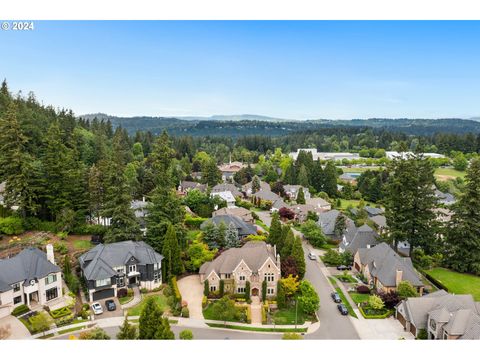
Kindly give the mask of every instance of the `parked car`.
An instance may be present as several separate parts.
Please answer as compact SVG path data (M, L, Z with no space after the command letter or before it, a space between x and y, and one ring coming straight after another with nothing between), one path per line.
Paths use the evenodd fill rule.
M344 304L342 303L343 304L338 304L337 307L339 311L342 315L348 315L348 310Z
M308 256L309 259L312 260L316 260L317 258L315 254L311 253L309 253Z
M103 309L100 303L96 302L91 305L92 310L95 315L99 315L103 313Z
M110 299L105 301L105 305L108 311L115 311L116 309L116 305L114 301L115 300Z
M337 268L337 270L341 270L342 271L346 270L350 270L352 269L351 265L339 265L335 268Z
M335 303L339 303L341 302L341 298L340 298L338 293L336 292L332 292L331 295L332 298Z

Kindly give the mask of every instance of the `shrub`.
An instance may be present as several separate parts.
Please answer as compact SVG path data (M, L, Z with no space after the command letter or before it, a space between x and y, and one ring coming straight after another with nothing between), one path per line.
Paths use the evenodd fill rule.
M72 312L68 306L66 306L55 310L51 310L50 313L53 319L58 319L65 316L72 315Z
M59 232L56 234L58 238L59 237L62 240L66 240L68 236L68 232L64 231L60 232Z
M409 281L402 281L398 284L397 289L398 295L402 298L413 297L417 297L418 295L417 291Z
M209 295L210 290L209 287L209 283L208 279L204 281L204 290L203 294L208 297Z
M182 330L179 334L179 338L182 340L193 340L193 334L191 330L185 329L187 330Z
M205 308L208 304L208 300L206 296L204 295L202 298L202 308Z
M84 224L74 227L71 232L72 234L81 235L97 235L101 236L106 234L107 229L108 228L102 225L98 225Z
M299 334L291 332L286 332L282 337L283 340L301 340L302 338L303 337Z
M189 311L188 307L183 307L181 310L181 317L185 318L189 318Z
M344 257L339 252L332 249L328 249L322 257L322 261L328 266L336 266L344 264Z
M65 282L72 293L76 294L79 292L80 288L80 281L77 276L72 273L66 274L64 274L64 278Z
M87 311L90 309L89 304L83 304L82 306L82 310Z
M371 308L375 310L380 310L384 308L385 306L385 305L382 300L378 295L371 295L368 299L368 306Z
M30 310L27 305L23 304L22 304L14 308L14 309L11 314L14 316L19 316L24 314L30 311Z
M56 233L57 231L57 226L54 222L42 221L40 219L32 217L31 217L24 219L23 224L25 230L34 230L38 231Z
M185 220L185 225L188 227L196 229L199 229L201 224L205 221L207 220L207 218L197 217L193 217L189 215L186 215Z
M390 292L382 292L378 293L378 294L384 303L387 308L392 308L396 306L400 301L400 297L399 297L397 292L396 291L392 291Z
M168 285L164 287L163 294L167 297L169 297L173 295L173 293L172 288Z
M64 317L61 318L57 320L55 320L55 323L57 327L60 327L68 325L72 323L74 319L74 314L71 314L71 315Z
M8 235L16 235L20 234L24 232L23 225L23 223L21 219L17 217L8 217L4 218L0 218L0 233L2 233Z
M128 293L127 289L123 288L117 290L117 297L120 298L126 297L128 294Z
M420 329L418 330L418 334L416 338L416 339L421 340L427 340L428 338L428 334L426 330L427 329Z
M57 242L53 244L55 252L60 253L62 255L66 255L68 253L68 249L66 245L64 243L60 242Z
M370 288L368 286L364 285L360 285L356 287L356 291L361 294L370 294Z
M180 304L182 301L182 297L177 284L177 280L175 276L174 275L171 279L171 285L174 297L176 302Z

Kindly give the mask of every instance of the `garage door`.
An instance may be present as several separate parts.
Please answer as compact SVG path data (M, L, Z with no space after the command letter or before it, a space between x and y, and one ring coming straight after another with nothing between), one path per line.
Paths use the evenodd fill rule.
M112 297L114 297L114 289L104 289L106 290L97 291L93 293L93 300L96 301L107 298Z

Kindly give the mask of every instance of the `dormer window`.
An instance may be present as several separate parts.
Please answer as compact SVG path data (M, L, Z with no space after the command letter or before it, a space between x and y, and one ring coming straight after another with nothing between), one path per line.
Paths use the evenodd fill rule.
M430 325L431 329L435 331L436 329L436 323L432 318L430 321Z
M20 291L20 285L21 284L17 283L13 285L13 291L16 292Z

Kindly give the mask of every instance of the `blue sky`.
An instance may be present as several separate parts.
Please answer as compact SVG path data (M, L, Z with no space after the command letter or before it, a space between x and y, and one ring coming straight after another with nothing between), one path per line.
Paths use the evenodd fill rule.
M7 79L12 90L34 91L38 99L54 106L71 108L77 114L100 112L122 116L146 115L159 116L174 116L226 114L259 114L285 118L304 119L325 118L342 119L376 117L480 117L480 22L313 21L309 22L235 21L92 22L35 22L35 30L22 32L0 31L0 76Z

